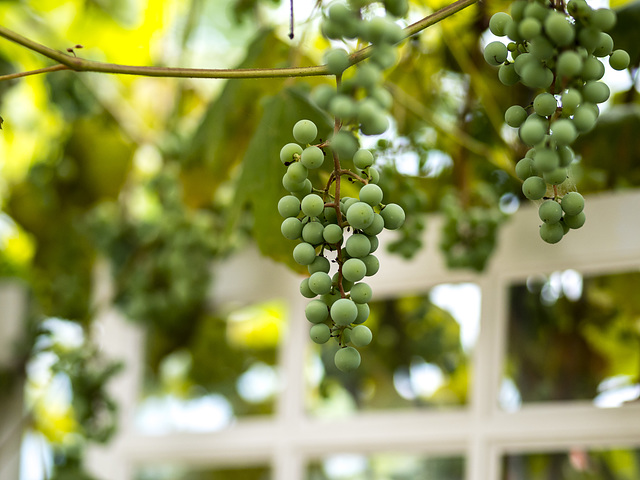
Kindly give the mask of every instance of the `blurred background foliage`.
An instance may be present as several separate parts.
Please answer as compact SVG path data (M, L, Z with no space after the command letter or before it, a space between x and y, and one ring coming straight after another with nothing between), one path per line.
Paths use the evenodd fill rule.
M242 394L242 378L273 375L287 308L271 304L252 306L246 312L208 304L206 293L216 278L210 264L254 242L263 254L297 269L291 260L292 243L280 240L280 218L274 206L284 193L278 150L290 140L291 126L302 117L317 122L322 139L330 132L331 119L308 99L310 90L330 78L219 80L171 79L63 71L0 82L0 113L4 119L0 140L0 277L24 281L30 292L31 332L16 354L20 361L2 374L7 385L47 352L40 395L60 377L72 385L73 398L56 411L33 406L33 426L59 448L57 478L82 478L79 443L49 435L51 422L60 422L54 429L96 441L108 439L112 424L91 430L91 420L115 409L102 387L118 368L102 362L90 343L92 271L98 258L108 258L116 286L115 301L125 314L148 328L146 395L153 400L170 394L182 398L222 394L235 415L272 413L274 386L253 399ZM481 271L490 261L499 229L524 199L512 168L525 151L511 128L503 126L502 113L510 104L529 104L534 92L521 85L505 89L480 53L491 14L508 8L509 1L481 2L403 42L397 64L386 73L386 85L394 99L392 132L364 145L377 151L388 201L401 204L410 215L389 249L409 259L420 248L426 212L444 215L442 250L450 267ZM63 51L72 47L78 56L112 63L215 68L305 66L319 64L329 43L319 34L320 2L296 2L296 37L289 39L289 3L276 0L41 0L0 2L0 23L34 40ZM356 409L465 404L469 371L456 320L424 294L376 302L370 322L381 340L376 350L368 351L359 376L340 375L319 355L323 372L309 407L322 411L336 388L346 394ZM580 159L571 172L583 194L636 187L640 184L640 107L636 83L640 54L637 30L640 16L639 1L615 0L619 21L612 34L617 44L631 53L632 66L616 76L606 73L614 93L593 131L575 144ZM4 40L0 42L0 75L40 68L50 63L35 53ZM407 379L424 364L433 365L444 379L438 391L399 394L393 378ZM566 328L580 331L581 349L606 357L608 336L595 321L590 326L565 324ZM442 0L412 0L408 24L448 4ZM60 351L47 336L78 327L76 347ZM606 310L624 290L625 284L599 288L599 305ZM535 365L535 358L523 355L513 375L537 368L546 373L558 365ZM542 306L529 328L551 329L550 314ZM622 330L637 312L608 312ZM589 377L593 365L573 365L575 378ZM527 288L512 292L514 301L527 303ZM522 387L523 400L534 399L541 393ZM510 335L526 337L530 333L514 329ZM557 306L562 312L580 305Z

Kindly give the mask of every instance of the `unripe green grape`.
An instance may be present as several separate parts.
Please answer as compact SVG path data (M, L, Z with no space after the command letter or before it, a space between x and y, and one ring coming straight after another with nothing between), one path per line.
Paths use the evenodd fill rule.
M382 202L383 196L383 192L381 188L377 185L373 184L367 184L362 187L359 193L359 197L360 201L364 202L372 206L377 206Z
M519 23L518 27L518 31L521 37L526 40L530 40L540 34L542 30L542 26L539 20L535 18L529 17L524 19Z
M324 344L330 339L331 335L331 330L327 325L323 323L319 323L312 326L309 333L310 337L312 341L318 344Z
M513 20L510 15L504 12L498 12L493 15L490 19L489 24L489 28L492 33L496 36L501 37L506 35L505 30L506 26Z
M303 226L302 235L302 239L306 242L313 245L318 245L324 243L324 239L323 234L324 226L320 222L314 221L315 222L310 222Z
M360 149L353 155L353 162L355 167L360 169L364 169L372 165L374 160L373 155L369 150L365 149Z
M284 220L281 225L281 232L284 237L290 240L295 240L301 237L303 227L301 222L295 217L291 217Z
M349 197L344 197L341 201L342 212L345 216L351 206L359 201L357 198Z
M339 75L350 66L349 56L347 52L343 49L336 49L330 50L324 55L324 60L327 65L327 68L330 73L334 75Z
M375 167L369 167L368 171L370 179L370 183L378 184L376 183L378 183L380 179L380 175L378 171Z
M588 104L581 104L576 110L574 115L572 119L577 130L582 133L590 131L595 125L597 119L597 115L592 108L588 107Z
M578 34L578 39L580 46L586 49L589 54L593 53L598 44L600 39L599 36L601 32L598 28L588 27L580 30Z
M341 40L343 33L343 29L341 25L328 19L321 23L321 31L323 35L327 38L337 40Z
M556 112L557 106L557 102L555 98L552 94L546 93L539 93L535 98L533 102L533 106L534 110L538 115L543 116L549 116Z
M380 135L384 133L389 127L389 121L385 113L377 112L374 116L364 121L360 119L360 128L361 132L365 135Z
M533 165L536 171L543 173L545 172L549 172L558 168L559 164L559 158L555 150L548 148L537 148L533 160Z
M576 51L568 50L561 53L558 58L556 65L556 71L558 76L565 77L574 77L578 75L582 72L583 64L583 59Z
M545 20L550 11L547 7L540 3L534 2L527 5L524 10L524 18L535 18L541 22Z
M338 338L339 343L341 346L345 345L351 341L351 328L347 327L340 330L340 332Z
M582 94L584 102L595 103L603 103L609 98L610 94L610 90L608 86L603 82L599 81L590 81L585 83L582 90Z
M334 357L334 362L336 366L339 370L343 372L348 373L355 371L359 366L361 362L361 358L359 352L355 348L351 347L346 347L338 350Z
M384 0L385 9L389 13L397 17L404 17L408 13L409 5L407 0Z
M286 173L293 182L299 183L303 182L307 178L308 172L307 168L302 164L298 162L294 162L289 165Z
M389 91L383 87L378 87L373 89L370 93L370 97L374 99L380 106L382 108L386 110L390 108L393 104L393 97Z
M335 2L330 5L327 9L327 16L333 21L341 25L349 23L353 19L354 14L345 3Z
M545 200L539 207L539 217L543 222L548 223L556 223L560 221L562 217L563 213L562 209L559 203L553 200Z
M524 53L519 55L515 59L513 63L514 68L517 74L522 77L525 66L532 64L539 64L539 60L530 53Z
M374 219L374 213L371 206L363 202L358 201L349 207L346 213L347 220L352 227L352 228L360 230L365 228L371 225Z
M295 196L301 200L307 195L311 193L312 189L312 185L310 180L306 179L300 184L296 184L296 188L289 191Z
M485 48L484 53L484 57L486 61L489 65L496 66L503 64L506 60L508 55L508 51L506 46L501 42L495 41L489 43Z
M588 5L585 0L570 0L567 4L567 9L570 14L575 18L583 16L589 15L592 9Z
M363 257L369 254L371 250L371 244L369 239L366 235L360 234L354 234L348 238L345 244L345 248L347 252L350 256L354 258L358 258Z
M405 213L403 209L398 205L393 203L389 203L379 212L384 221L384 226L386 229L393 230L400 228L404 224L405 218Z
M580 193L576 192L570 192L562 197L561 204L562 209L566 214L571 215L577 215L583 211L585 202L583 197Z
M343 290L344 292L348 292L353 286L353 282L350 281L343 277L342 280L342 284ZM339 279L339 272L336 272L333 276L332 281L333 279L333 285L337 287ZM339 294L340 293L338 289L336 287L336 292L337 290Z
M374 218L372 224L361 231L369 236L373 236L377 235L382 232L385 226L385 222L381 215L377 213L374 213Z
M354 284L350 291L351 300L356 303L367 303L371 301L373 293L371 287L367 284L363 282Z
M572 143L577 138L578 133L574 124L570 119L558 119L551 124L551 139L555 141L558 146L566 146Z
M353 99L346 95L338 95L331 100L328 109L332 114L341 119L347 119L354 118L357 113L357 107Z
M535 145L543 140L547 132L547 127L543 122L530 118L522 124L519 130L519 134L520 138L525 144L530 145Z
M619 49L612 52L609 58L609 62L611 67L616 70L624 70L629 66L630 62L630 57L628 53L624 50Z
M373 336L371 330L367 326L363 325L357 325L352 329L350 339L352 344L357 347L363 347L369 345L371 341Z
M531 200L538 200L542 198L546 193L546 184L542 178L537 176L532 176L523 181L522 190L525 197Z
M298 182L292 179L286 172L282 179L282 184L284 188L288 191L292 193L302 191L305 187L305 181Z
M299 244L294 247L293 254L293 258L298 264L306 266L310 264L314 261L315 257L315 248L309 243L304 242Z
M500 66L498 72L498 77L501 83L507 86L511 86L516 84L521 80L515 69L514 63L505 63Z
M327 294L322 295L321 298L323 303L324 303L330 308L335 302L341 298L341 293L337 290L339 289L334 289L334 291Z
M376 64L370 63L360 63L357 68L356 74L353 80L357 86L368 91L369 91L381 83L382 77L382 73L380 69Z
M279 200L277 208L280 215L285 218L292 217L296 217L300 212L300 200L296 197L292 195L286 195Z
M308 284L310 279L306 278L301 281L299 289L302 296L306 298L312 298L316 296L316 294L311 291Z
M549 88L553 82L553 72L548 68L538 63L530 62L523 67L521 77L521 82L526 86L533 88Z
M613 41L610 35L603 32L599 32L598 41L592 54L596 57L603 57L607 56L611 54L613 50Z
M539 61L547 61L551 59L555 56L556 52L556 48L543 34L532 39L529 43L529 53Z
M364 303L360 304L356 304L358 311L356 318L352 323L355 324L361 324L367 320L369 316L370 312L370 308L367 303Z
M342 326L348 326L354 321L357 316L358 311L356 305L351 299L342 298L335 301L330 308L331 317L336 324Z
M533 164L533 159L525 157L517 162L515 168L515 172L517 177L523 181L535 174Z
M520 127L524 122L528 116L528 115L525 109L519 105L513 105L506 110L505 115L505 122L510 126L516 128Z
M343 277L352 282L356 282L363 279L367 273L366 266L363 261L357 258L351 258L345 261L342 267L342 271Z
M558 166L565 168L569 166L573 162L574 158L574 153L572 149L567 146L558 146L557 151L560 161Z
M319 255L314 260L308 267L308 271L310 275L311 275L317 272L321 272L328 273L330 270L330 262L326 257Z
M323 213L325 221L328 225L332 223L337 224L337 214L334 206L328 206L326 208L325 206Z
M296 141L302 144L308 144L312 142L316 137L318 132L317 127L312 121L304 119L299 121L294 125L293 130L293 135Z
M325 226L323 233L323 237L326 243L331 244L336 244L340 242L343 238L343 231L341 227L336 224L331 223Z
M593 26L599 29L604 31L608 31L612 29L615 25L617 19L616 12L610 9L606 8L602 8L592 11L590 16L589 21Z
M323 213L324 209L324 203L323 198L316 194L308 194L301 202L301 208L304 215L311 217L316 217Z
M336 95L335 88L327 84L323 84L318 86L312 91L311 95L311 99L321 108L326 110L329 106L331 101Z
M316 299L310 301L305 308L305 315L308 320L312 323L317 324L324 322L328 318L329 314L329 309L324 301Z
M543 178L546 183L553 185L559 185L563 183L568 177L566 168L559 167L551 171L543 173Z
M295 161L294 155L301 155L303 150L301 146L296 143L289 143L284 145L280 151L280 159L283 164L288 164Z
M379 261L374 255L369 254L361 259L366 267L366 276L371 276L375 275L378 271L380 266Z
M517 0L511 4L510 9L511 18L517 22L521 21L524 17L526 8L529 3L525 0Z
M545 20L544 25L545 31L548 37L558 46L566 46L573 42L575 35L575 31L573 25L568 22L564 14L554 11L549 13L549 14Z
M564 235L564 231L563 226L559 223L553 223L551 224L547 223L543 223L540 227L539 233L541 238L546 242L552 244L558 243L562 239Z
M333 151L337 153L341 158L352 158L356 152L358 148L358 142L352 134L348 132L344 131L339 131L333 138L330 145Z
M309 278L309 286L310 290L316 294L321 295L327 294L331 291L332 285L332 279L327 273L318 271L312 274Z
M324 154L320 148L316 146L309 146L302 151L301 158L301 163L308 169L314 169L319 168L323 164L324 160Z
M584 224L586 220L586 216L584 211L583 211L576 215L565 214L564 219L563 217L564 222L568 227L572 229L576 229L581 228Z
M376 238L377 233L375 234L371 234L367 233L366 228L363 232L366 234L370 242L371 246L370 254L376 251L379 245L379 241L377 237ZM374 215L379 216L379 213ZM375 224L375 219L374 222Z
M562 105L562 115L569 116L573 114L578 106L582 101L582 96L578 90L572 88L563 93L561 97Z

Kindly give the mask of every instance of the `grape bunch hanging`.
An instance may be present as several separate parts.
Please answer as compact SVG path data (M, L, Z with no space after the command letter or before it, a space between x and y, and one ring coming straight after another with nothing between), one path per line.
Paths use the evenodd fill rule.
M490 17L489 29L494 35L512 40L506 45L500 41L489 42L484 51L484 58L490 65L499 66L498 77L503 84L510 86L519 82L539 92L528 106L513 105L505 113L505 122L518 130L520 141L532 148L516 163L516 175L523 181L522 190L527 199L539 202L540 236L546 243L558 243L569 230L582 227L585 222L584 199L577 191L570 191L569 168L574 159L574 153L570 146L578 136L593 129L599 114L598 104L605 102L610 96L609 86L601 80L606 70L601 59L608 57L612 68L622 70L628 67L631 58L625 50L614 50L613 40L608 33L616 23L616 12L607 8L593 9L583 0L571 0L565 5L563 1L545 2L537 0L517 0L511 5L510 14L499 12Z

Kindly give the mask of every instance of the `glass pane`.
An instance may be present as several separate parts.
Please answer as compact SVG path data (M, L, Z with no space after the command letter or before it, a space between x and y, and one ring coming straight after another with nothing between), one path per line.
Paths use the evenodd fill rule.
M307 480L464 480L464 459L460 457L430 457L414 455L386 454L377 454L369 457L361 455L336 455L310 464L307 471Z
M136 420L139 430L148 434L161 434L178 431L204 432L218 430L227 426L236 418L245 416L273 414L275 395L279 390L279 375L276 363L277 351L286 327L287 307L281 300L231 309L220 315L209 315L199 319L188 339L157 338L151 331L148 340L144 392L137 413Z
M162 466L144 466L139 469L135 476L135 480L271 480L270 468L266 467L233 468L223 469L200 469L188 468L183 466L167 465Z
M568 452L510 455L503 458L503 480L622 480L637 480L640 476L640 450L634 449L596 450L574 449Z
M517 409L522 402L576 400L591 400L598 406L613 407L637 398L640 394L638 382L640 371L640 330L637 325L640 314L640 272L623 273L584 277L576 270L567 270L544 277L531 277L523 284L511 286L509 293L509 317L507 359L503 384L500 398L502 407L509 410Z
M370 302L371 313L366 325L373 331L373 341L367 346L359 349L362 359L361 365L354 373L345 374L335 367L333 357L338 348L337 342L332 341L322 346L313 345L308 363L307 408L313 415L322 416L342 415L355 410L460 406L466 404L469 378L469 356L477 335L480 311L480 288L473 284L446 284L432 288L429 292Z

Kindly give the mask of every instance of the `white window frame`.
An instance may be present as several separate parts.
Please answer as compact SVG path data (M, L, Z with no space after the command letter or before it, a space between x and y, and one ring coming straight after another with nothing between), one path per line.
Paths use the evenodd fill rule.
M96 337L107 354L125 361L128 369L111 383L111 390L120 403L120 431L108 446L91 448L87 463L97 477L112 480L133 480L133 473L138 465L166 463L198 467L271 465L273 480L304 480L308 463L334 453L366 454L395 452L425 455L452 455L465 457L465 480L500 480L503 455L547 451L567 451L575 447L603 448L640 447L640 405L635 404L617 408L597 408L590 402L548 402L523 405L517 412L504 412L499 406L498 399L506 348L508 286L534 275L573 268L584 274L606 274L640 269L640 220L640 191L597 195L587 198L587 222L583 228L572 232L558 245L546 245L539 239L537 210L533 205L523 206L500 232L499 246L486 271L480 274L447 270L438 248L439 219L430 217L425 239L426 248L408 262L379 250L381 269L370 282L378 298L425 290L442 283L475 282L481 289L481 326L472 357L468 404L463 408L440 411L422 410L364 412L336 420L310 418L305 411L304 365L308 346L308 325L303 312L306 301L298 293L299 276L251 251L216 267L216 278L225 280L215 284L212 300L260 301L276 297L284 298L290 305L291 319L279 358L283 387L271 417L241 419L225 430L211 433L178 433L159 436L145 436L135 431L133 418L141 383L143 332L112 308L107 268L97 269L96 300L100 310L96 323ZM246 292L257 292L255 298L246 298Z

